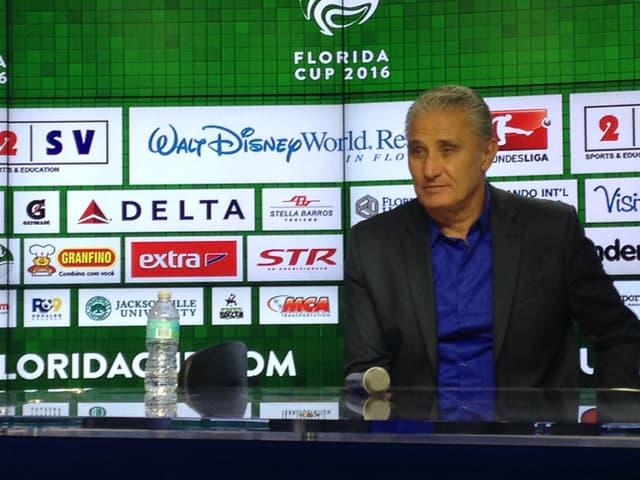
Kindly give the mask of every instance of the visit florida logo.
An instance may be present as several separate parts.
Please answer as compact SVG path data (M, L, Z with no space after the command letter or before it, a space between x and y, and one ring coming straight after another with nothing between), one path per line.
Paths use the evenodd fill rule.
M375 12L378 6L378 0L300 0L300 5L305 19L316 23L320 29L321 33L328 36L333 36L335 30L343 29L357 24L359 25L363 24L371 18Z

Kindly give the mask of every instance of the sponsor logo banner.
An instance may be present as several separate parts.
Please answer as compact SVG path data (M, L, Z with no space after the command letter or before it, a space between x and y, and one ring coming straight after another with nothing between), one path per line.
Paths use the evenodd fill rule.
M0 234L4 234L5 232L5 220L6 222L5 213L5 192L4 190L0 190Z
M155 303L157 296L157 289L136 288L138 289L78 289L78 325L82 327L110 326L146 326L148 311ZM180 325L204 325L204 309L202 289L198 288L171 288L172 294L172 302L176 307L180 315Z
M95 283L116 283L121 281L120 238L41 238L24 240L24 284Z
M345 105L345 145L344 164L346 181L399 180L411 180L408 167L407 146L404 131L405 115L412 102L380 102L375 103L349 104Z
M30 402L22 404L22 416L51 417L69 417L70 413L70 408L69 403L63 402Z
M337 324L339 321L338 286L282 286L280 287L261 287L259 292L260 302L260 324L270 325L287 324Z
M342 215L341 210L341 190L338 186L334 188L293 188L271 189L267 188L262 190L262 218L263 230L267 231L274 230L337 230L341 228Z
M78 402L77 407L77 415L80 417L139 417L137 418L145 417L145 406L144 402L110 402L92 403Z
M560 201L571 205L578 210L578 193L576 180L528 180L526 181L511 181L505 182L491 181L491 184L499 188L524 197L537 198Z
M19 239L10 239L4 238L0 240L0 283L14 285L20 283L21 268L20 241Z
M611 222L640 221L640 178L604 178L602 179L585 179L585 209L587 222Z
M10 109L0 111L0 121L6 125L4 144L0 150L0 173L7 173L8 185L15 186L101 185L122 185L122 110L118 108L44 108L42 109Z
M248 281L288 281L343 280L343 237L341 233L334 235L322 235L252 236L248 237L247 251L248 273Z
M60 194L56 191L19 191L13 193L13 226L14 232L19 234L30 233L59 233L60 229Z
M342 158L345 141L343 130L341 105L313 106L244 106L222 107L147 107L130 109L130 183L139 185L160 184L214 184L304 182L343 182Z
M17 326L17 299L16 290L0 290L0 328L13 328Z
M180 283L198 281L243 281L243 267L242 238L238 236L226 237L125 237L126 253L126 280L130 282L169 282Z
M251 287L215 287L211 289L212 295L212 325L250 325L252 322L252 306Z
M620 281L614 281L614 285L618 291L623 302L628 308L632 310L638 319L640 320L640 280L628 281L618 280Z
M578 173L639 172L640 168L640 112L640 91L631 91L627 92L607 92L570 94L571 142L571 173Z
M70 290L44 289L42 290L24 290L23 313L24 327L70 327Z
M613 275L640 274L640 227L594 227L585 229L586 234L594 243L601 259L606 272Z
M67 218L67 228L70 233L99 232L117 232L216 231L237 231L254 230L255 217L254 194L253 189L220 189L194 190L180 189L178 190L115 190L93 191L68 191L67 196L68 213Z
M259 409L259 418L264 419L299 419L336 420L340 418L339 410L339 402L260 402Z
M352 226L360 221L374 216L380 213L391 210L396 207L410 201L416 197L413 185L386 185L384 186L359 186L350 188L350 225Z
M562 174L563 170L562 115L562 95L537 95L532 96L490 97L485 99L491 111L495 135L499 149L487 174L492 177L508 176Z

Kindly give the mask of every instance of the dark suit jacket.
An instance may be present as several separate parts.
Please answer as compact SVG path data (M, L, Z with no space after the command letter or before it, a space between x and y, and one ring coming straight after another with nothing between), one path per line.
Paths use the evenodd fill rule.
M624 304L603 269L592 242L585 237L574 208L560 202L523 198L490 186L493 265L494 365L497 388L574 388L579 386L579 364L576 326L593 348L596 387L639 385L640 347L640 322ZM415 200L355 225L351 230L345 268L345 375L378 364L389 370L393 386L438 386L438 342L427 215L422 206Z

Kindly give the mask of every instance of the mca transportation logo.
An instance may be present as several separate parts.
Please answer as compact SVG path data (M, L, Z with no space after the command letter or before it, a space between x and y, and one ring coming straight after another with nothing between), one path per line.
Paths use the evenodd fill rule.
M300 0L300 5L305 19L316 23L323 35L329 36L333 36L335 31L347 28L356 25L361 25L368 21L374 14L378 6L378 0L370 0L366 1L358 0Z

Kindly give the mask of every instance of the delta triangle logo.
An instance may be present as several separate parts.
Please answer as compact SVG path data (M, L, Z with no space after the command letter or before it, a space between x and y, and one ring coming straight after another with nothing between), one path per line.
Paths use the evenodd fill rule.
M107 224L111 222L102 211L95 201L96 200L92 200L81 216L78 221L78 224Z

